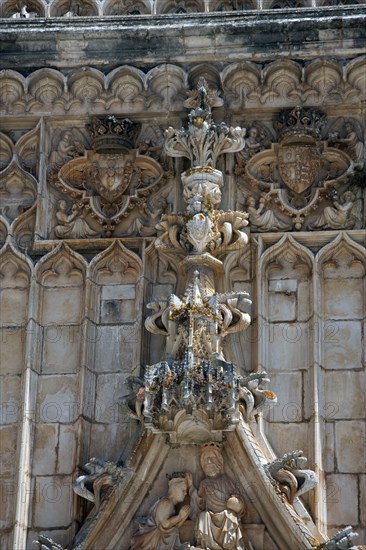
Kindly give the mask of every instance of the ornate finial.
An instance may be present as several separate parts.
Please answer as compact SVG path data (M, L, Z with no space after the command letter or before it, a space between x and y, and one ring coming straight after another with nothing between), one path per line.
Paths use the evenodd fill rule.
M128 119L117 118L113 115L109 115L105 117L93 117L87 128L92 138L92 143L93 149L97 152L107 154L107 153L126 152L134 148L135 144L135 140L140 129L140 124L135 123Z
M187 129L176 130L170 127L166 130L167 138L165 144L165 149L168 155L174 157L187 157L191 162L192 168L202 167L214 169L219 155L226 152L236 152L243 148L245 129L229 127L223 123L217 127L212 119L211 107L222 105L222 101L217 92L209 89L204 78L200 79L196 90L190 91L190 96L184 105L188 107L193 107L189 114L189 124Z
M187 91L188 99L182 104L188 108L199 109L203 110L200 112L207 112L211 117L211 107L218 107L223 105L223 100L219 96L218 90L214 90L209 88L207 82L204 77L200 77L198 81L197 88L193 90Z

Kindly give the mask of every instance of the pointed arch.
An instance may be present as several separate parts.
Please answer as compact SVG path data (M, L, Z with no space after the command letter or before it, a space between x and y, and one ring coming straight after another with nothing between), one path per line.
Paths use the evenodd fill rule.
M103 15L108 16L135 15L146 15L152 13L152 8L150 0L138 0L131 2L127 3L124 5L118 0L105 0L103 7Z
M126 248L121 241L116 240L104 251L97 255L90 264L89 269L89 275L92 281L98 284L123 284L136 283L140 278L142 271L142 261L136 254Z
M27 78L28 89L30 93L36 101L36 103L50 106L60 99L64 91L66 81L66 77L61 72L51 68L42 68L31 73Z
M302 245L293 237L287 232L277 243L267 249L262 255L260 259L260 268L267 270L271 265L275 268L282 268L286 266L298 265L305 264L310 272L313 268L314 256L310 250Z
M31 208L28 209L23 215L13 221L11 228L11 232L16 242L19 249L20 250L25 252L31 248L33 242L35 225L36 222L37 206L38 201L36 201Z
M149 90L152 92L153 98L157 96L162 104L172 108L178 101L180 109L182 100L186 98L187 80L187 75L185 71L176 65L168 64L163 64L155 67L148 72L146 76L146 82Z
M94 101L101 98L102 95L105 90L105 78L102 72L97 69L89 67L83 67L82 69L78 69L71 73L68 78L68 87L71 94L82 103L87 102Z
M18 14L20 18L20 11L19 2L16 0L6 0L0 8L0 17L4 17L15 18ZM36 17L45 17L46 11L45 3L41 0L29 0L26 4L27 11L30 15L31 18Z
M0 217L0 248L5 244L7 237L9 228L9 224L8 223L4 218Z
M0 108L1 108L9 112L11 112L13 106L18 102L23 99L24 92L26 91L26 85L25 78L17 72L12 70L4 70L0 72Z
M321 249L316 256L316 264L318 272L327 278L333 276L335 270L339 270L339 274L345 278L354 276L359 277L363 277L365 272L366 256L366 249L361 245L355 242L345 231L341 231L336 238Z
M333 61L324 59L317 59L308 65L305 70L305 81L318 98L319 95L329 98L330 96L335 94L340 96L342 88L342 70L339 64Z
M67 244L62 241L50 252L43 257L36 266L35 275L38 282L45 286L53 286L53 282L59 279L59 284L63 286L74 286L75 283L78 286L85 277L87 267L87 263L83 257L70 248Z
M193 67L192 67L188 73L188 81L190 89L194 89L197 87L198 81L200 77L204 77L210 89L219 90L221 86L220 78L220 74L218 70L214 65L207 63L202 63Z
M302 72L299 64L291 60L285 60L277 60L268 64L266 68L263 71L264 87L263 94L264 100L273 96L293 102L299 101L301 94L301 80Z
M106 77L106 86L110 95L109 101L117 100L120 102L133 106L143 108L145 104L146 98L144 94L145 90L145 74L139 69L125 65L112 70Z
M40 134L41 122L39 121L35 127L24 135L16 142L15 149L20 164L23 169L31 173L35 177L37 178L39 166L38 164L39 160L39 152Z
M365 98L366 94L366 56L361 56L356 58L351 61L346 65L346 69L347 79L348 83L362 93Z
M229 102L236 106L244 105L253 98L257 99L261 85L261 71L257 64L250 62L243 62L241 63L234 63L229 65L222 71L221 76L223 90L225 96Z
M13 157L14 151L14 146L12 140L6 135L0 132L0 171L5 169L10 163Z
M21 167L15 157L12 162L1 172L0 185L0 192L1 212L3 217L7 219L10 224L17 218L24 215L24 212L32 206L36 198L37 190L37 182L35 178Z
M69 0L54 0L50 7L50 17L62 17L67 16L72 11L71 6L72 2ZM98 3L92 0L83 0L83 2L77 3L78 12L73 15L77 17L95 16L99 14Z

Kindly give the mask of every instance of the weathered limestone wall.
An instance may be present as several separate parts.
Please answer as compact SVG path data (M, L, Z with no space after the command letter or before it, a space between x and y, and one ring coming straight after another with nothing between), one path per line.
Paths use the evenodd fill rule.
M141 365L162 359L163 337L148 336L142 325L150 301L175 291L176 276L151 247L152 237L135 233L117 238L65 239L63 245L55 236L57 204L65 195L50 183L47 171L63 131L70 129L86 140L84 129L90 114L114 114L140 121L144 127L164 128L184 118L182 106L188 86L202 74L223 93L226 107L217 110L217 117L247 126L258 120L273 133L272 119L280 110L300 103L324 109L331 123L341 117L356 120L365 136L366 64L366 25L362 7L342 8L296 12L256 15L226 14L149 18L79 20L70 31L70 20L2 21L0 103L2 114L0 197L17 208L3 212L0 220L1 410L0 447L2 459L1 480L1 548L29 548L37 533L48 533L57 543L68 544L85 515L85 507L72 492L71 483L91 456L117 461L129 448L139 429L116 404L119 398L130 391L125 378L139 375ZM271 387L278 395L279 404L264 421L276 453L302 448L322 480L318 491L308 504L320 527L331 532L350 523L361 536L358 543L366 542L365 421L366 278L365 194L363 190L362 228L342 231L252 232L249 250L225 263L225 289L246 290L251 293L253 326L244 335L227 337L227 357L253 371L258 365L270 373ZM244 209L240 178L234 177L235 157L227 154L223 209ZM166 211L182 211L179 176L184 167L179 159L171 167Z

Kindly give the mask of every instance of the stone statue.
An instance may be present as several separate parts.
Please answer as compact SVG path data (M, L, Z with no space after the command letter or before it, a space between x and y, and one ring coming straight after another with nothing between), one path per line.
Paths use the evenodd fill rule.
M189 505L183 505L177 514L176 505L183 502L187 494L188 486L187 474L178 471L171 476L168 482L168 495L155 502L149 512L148 516L142 521L140 521L139 532L132 537L130 550L183 550L190 547L188 544L181 544L179 536L179 529L189 516L191 509Z
M263 150L269 145L269 140L266 140L265 132L260 132L260 128L253 126L248 130L248 135L246 139L244 148L239 152L235 154L237 163L235 170L236 175L240 175L244 173L246 164L254 155Z
M348 120L344 125L344 137L340 138L337 133L334 136L330 136L330 143L346 151L357 166L363 166L364 162L364 147L363 142L360 140L353 123Z
M91 228L84 218L85 214L82 207L80 207L76 204L72 205L71 213L67 213L68 208L65 200L60 200L58 203L58 210L56 213L56 218L58 223L55 227L55 236L58 238L73 238L77 239L86 237L89 238L97 236L99 234Z
M356 220L351 215L355 200L355 196L351 191L347 191L342 194L339 200L337 194L334 195L333 200L333 206L326 206L321 214L309 225L309 229L313 230L322 229L352 229Z
M247 201L247 208L249 216L250 224L253 229L260 232L269 231L285 231L291 229L291 225L277 218L270 208L264 211L267 200L262 196L259 201L259 205L258 209L256 208L255 201L254 197L249 197Z
M30 19L38 17L38 13L34 12L28 12L27 6L25 3L21 8L19 12L14 13L11 17L17 19Z
M244 513L244 504L233 481L224 472L224 462L219 443L208 443L202 447L200 460L202 468L206 477L200 483L198 492L190 486L191 503L198 508L198 515L196 527L196 548L207 550L245 550L245 546L239 517Z
M50 159L50 168L55 171L59 170L65 163L80 155L84 154L84 147L80 142L73 139L73 135L71 131L68 130L63 133L56 150L51 152Z

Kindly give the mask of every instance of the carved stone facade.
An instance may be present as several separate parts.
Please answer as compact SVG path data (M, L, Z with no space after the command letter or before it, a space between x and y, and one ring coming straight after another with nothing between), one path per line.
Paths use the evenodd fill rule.
M0 529L2 549L48 548L130 550L196 549L271 550L362 548L366 543L366 318L366 18L362 6L332 6L318 1L302 11L303 2L151 2L6 0L0 6L1 49L0 94L0 310L1 324Z

